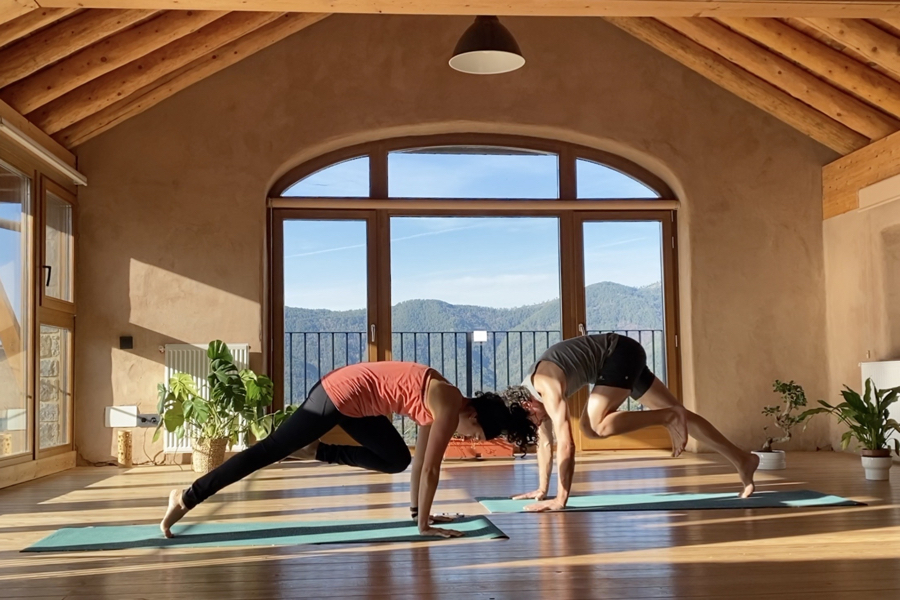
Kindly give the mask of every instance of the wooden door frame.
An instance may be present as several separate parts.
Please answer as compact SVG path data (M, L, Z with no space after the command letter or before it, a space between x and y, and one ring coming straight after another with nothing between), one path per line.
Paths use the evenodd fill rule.
M574 255L575 269L581 278L581 291L574 294L575 310L578 325L586 326L586 312L584 286L584 249L583 229L586 222L612 222L657 221L661 227L661 271L663 290L663 314L665 337L667 386L675 397L683 402L679 335L679 314L678 295L676 210L670 210L620 211L576 211L573 216L574 222L571 243L576 246ZM569 406L577 450L633 449L670 448L670 438L664 428L650 428L603 440L591 440L583 437L578 424L588 397L588 389L582 389L570 401Z
M265 364L272 365L271 376L276 392L272 407L277 410L283 408L285 387L284 370L284 353L275 343L284 344L284 222L292 220L348 221L362 221L366 223L367 265L367 325L374 328L376 335L375 339L367 330L367 352L369 361L390 360L379 349L382 332L379 321L380 315L376 308L383 292L379 283L382 259L378 251L381 232L375 211L353 210L313 210L271 209L269 223L270 256L268 273L269 291L268 329ZM391 313L388 305L388 318Z
M422 200L369 200L372 210L360 211L357 202L322 198L317 201L328 209L311 209L304 198L296 208L286 208L293 200L281 199L272 210L272 277L269 358L268 363L273 365L273 381L282 394L276 395L275 406L282 407L284 400L284 353L275 347L276 342L283 344L284 329L283 316L283 221L288 220L367 220L368 292L367 315L376 332L376 344L369 335L369 360L392 360L390 221L391 217L426 217L430 216L473 217L555 217L559 225L560 293L561 336L563 340L579 335L579 325L586 321L583 245L583 223L600 221L657 221L662 227L664 310L668 383L675 396L681 398L680 349L678 345L678 314L675 210L657 200L653 210L613 210L603 201L577 201L578 210L572 210L566 201L504 201L502 206L469 201L465 204ZM577 425L587 397L586 389L571 398L569 404L577 449L623 448L663 448L668 438L655 431L640 432L597 448L596 443L583 440ZM342 203L353 208L341 208Z

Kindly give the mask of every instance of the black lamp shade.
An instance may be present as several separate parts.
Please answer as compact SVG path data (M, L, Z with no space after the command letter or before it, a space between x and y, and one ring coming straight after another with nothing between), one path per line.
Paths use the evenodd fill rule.
M452 68L462 72L474 74L498 74L515 70L524 65L525 60L514 37L500 22L496 16L477 16L475 21L463 34L457 44L449 63Z

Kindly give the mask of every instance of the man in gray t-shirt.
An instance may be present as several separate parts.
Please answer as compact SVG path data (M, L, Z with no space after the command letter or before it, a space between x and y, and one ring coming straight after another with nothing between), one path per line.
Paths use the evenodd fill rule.
M585 386L592 386L589 399L579 421L580 430L587 438L600 439L652 426L666 426L672 439L673 456L681 455L685 447L688 434L709 445L730 461L738 471L743 485L741 497L749 497L755 488L752 478L760 461L756 456L735 446L706 420L685 408L647 367L645 350L638 341L610 333L577 337L557 343L546 350L528 371L521 385L509 387L504 394L507 398L523 401L531 410L540 427L538 445L539 489L513 497L517 499L531 498L538 501L525 509L532 511L558 510L565 507L569 496L574 468L574 444L566 399ZM555 435L558 469L558 491L555 498L546 501L552 467L552 440ZM629 395L651 410L639 411L617 411Z

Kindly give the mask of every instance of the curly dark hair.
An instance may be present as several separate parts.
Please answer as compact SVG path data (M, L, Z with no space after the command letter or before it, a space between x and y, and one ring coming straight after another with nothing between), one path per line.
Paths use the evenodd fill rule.
M500 394L508 403L515 402L521 403L533 400L533 395L525 386L519 385L510 386Z
M491 392L478 392L470 401L471 405L476 412L476 417L485 434L486 439L491 439L502 435L512 444L523 450L536 443L538 432L537 425L531 420L529 412L523 407L521 402L516 400L506 401L501 395Z

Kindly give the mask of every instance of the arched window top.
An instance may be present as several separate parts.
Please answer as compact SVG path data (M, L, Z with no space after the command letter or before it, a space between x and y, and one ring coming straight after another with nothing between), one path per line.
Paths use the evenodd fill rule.
M487 146L441 146L392 151L388 155L388 192L390 198L452 198L471 199L476 198L495 199L510 198L533 199L550 199L559 197L559 162L557 154L524 149Z
M307 176L293 184L283 192L282 196L289 197L368 197L370 188L369 179L370 162L368 156L357 156L325 167Z
M657 199L661 194L637 179L609 166L590 160L578 158L576 162L576 177L577 187L576 198L581 199L601 199L618 198Z
M560 199L621 200L674 199L674 195L660 178L627 159L588 148L542 140L505 136L434 136L386 141L346 149L322 156L286 174L275 187L273 196L315 198L438 199ZM458 143L461 137L470 143Z

